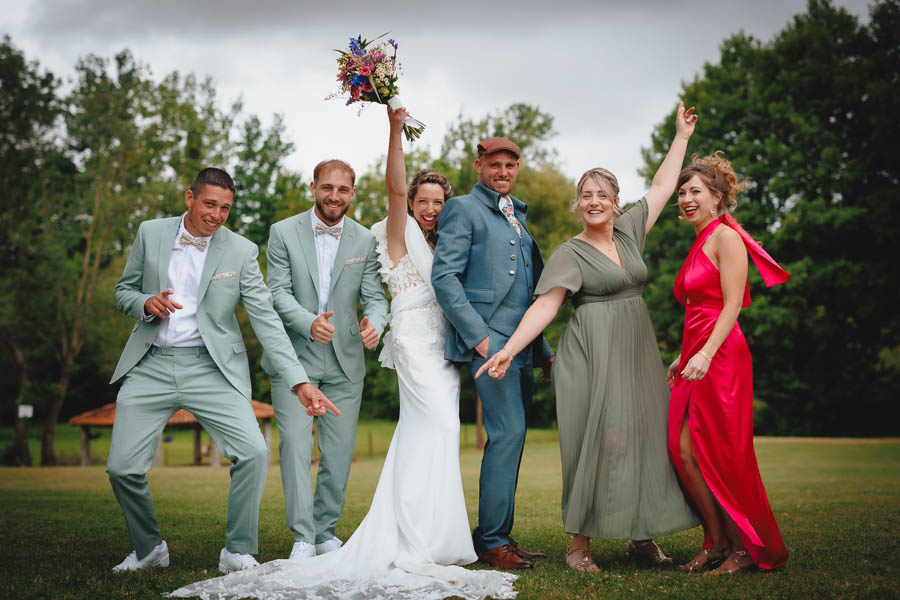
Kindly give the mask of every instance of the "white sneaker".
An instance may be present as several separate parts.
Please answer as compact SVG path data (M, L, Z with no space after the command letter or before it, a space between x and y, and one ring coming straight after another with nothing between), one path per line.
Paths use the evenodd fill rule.
M135 551L131 552L124 560L112 569L113 572L133 571L155 566L164 567L169 567L169 555L166 542L164 540L157 544L149 554L142 559L138 560Z
M226 574L234 571L245 570L257 566L259 564L253 556L249 554L244 554L230 553L226 548L222 548L219 559L219 571Z
M316 556L316 546L307 542L299 541L294 543L290 555L289 560L300 560Z
M321 543L315 544L315 550L317 555L321 555L339 549L342 545L342 541L336 537L332 537L332 538Z

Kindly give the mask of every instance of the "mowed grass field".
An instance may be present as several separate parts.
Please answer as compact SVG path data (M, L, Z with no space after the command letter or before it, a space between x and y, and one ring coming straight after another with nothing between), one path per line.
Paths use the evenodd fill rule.
M563 555L568 538L561 529L559 453L553 430L530 431L521 470L514 535L524 547L549 554L515 583L521 599L618 598L900 598L900 440L757 438L756 447L764 482L791 556L786 567L774 573L756 573L723 579L684 574L673 568L660 569L625 558L623 541L594 540L591 547L602 572L596 575L578 574L566 568ZM171 567L129 574L112 574L109 569L131 551L124 522L101 465L92 467L0 468L0 531L4 532L0 557L0 598L155 598L191 581L217 575L217 555L223 545L229 469L171 465L152 470L149 477L161 527L171 552ZM393 424L361 422L346 504L337 533L345 540L365 515L376 484ZM260 561L286 557L293 539L285 524L280 475L277 464L271 468L260 514ZM474 431L470 431L460 457L471 524L476 521L479 451L473 448ZM697 529L658 539L662 547L679 562L688 561L701 544L701 531ZM190 437L179 433L170 445L169 464L190 461ZM62 434L63 439L77 440L77 430ZM99 458L103 437L95 445L94 458Z

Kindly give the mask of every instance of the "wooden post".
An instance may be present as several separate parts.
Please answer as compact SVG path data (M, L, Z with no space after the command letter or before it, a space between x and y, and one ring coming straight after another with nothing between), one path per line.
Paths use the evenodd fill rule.
M221 467L221 455L212 438L210 441L210 448L209 452L210 460L210 467Z
M201 437L202 429L198 422L193 429L193 464L198 465L202 464L202 460Z
M85 467L90 466L90 427L86 426L81 426L81 447L80 466Z
M272 448L272 430L271 419L265 418L263 421L263 434L266 445L268 450L268 454L267 465L271 467L273 463Z
M163 458L164 449L164 445L163 441L164 437L164 431L159 438L157 449L151 466L155 467L162 466L164 462L164 456Z
M476 438L475 447L480 450L484 448L483 416L483 405L480 396L476 391Z

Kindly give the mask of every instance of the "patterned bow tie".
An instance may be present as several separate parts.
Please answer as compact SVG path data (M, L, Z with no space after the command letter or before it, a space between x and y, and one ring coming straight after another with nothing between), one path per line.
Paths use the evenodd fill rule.
M320 224L315 224L314 231L317 236L323 233L329 234L335 238L340 238L342 230L342 227L336 226L327 227Z
M180 244L184 246L192 245L198 248L202 252L206 250L207 244L207 240L202 240L194 238L185 232L182 232L181 236L179 240Z
M506 217L509 222L513 227L521 239L522 233L520 224L514 214L513 206L511 201L508 201L501 206L501 211Z

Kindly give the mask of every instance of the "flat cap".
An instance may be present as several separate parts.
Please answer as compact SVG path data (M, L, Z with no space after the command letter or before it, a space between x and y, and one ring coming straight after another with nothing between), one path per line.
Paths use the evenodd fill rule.
M489 155L501 151L506 151L515 155L517 159L521 156L521 150L519 146L513 142L503 137L493 137L482 140L477 147L478 156Z

